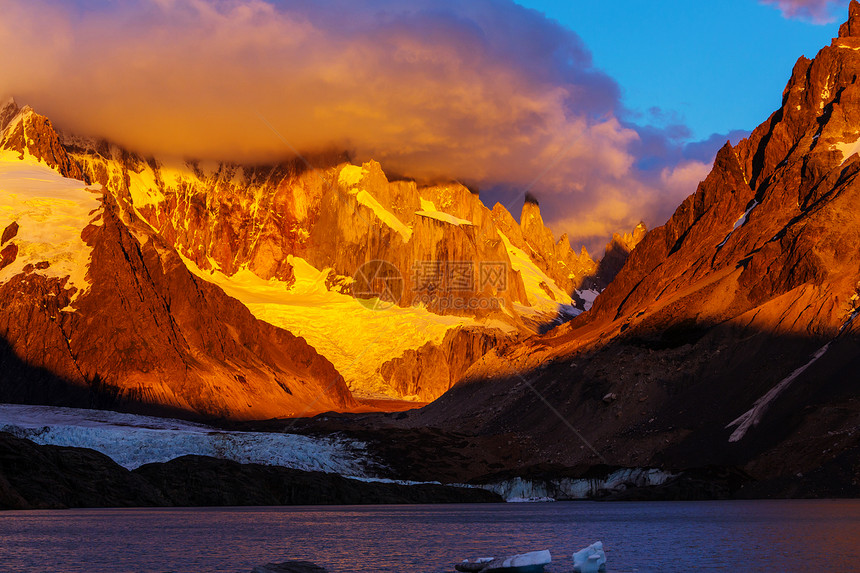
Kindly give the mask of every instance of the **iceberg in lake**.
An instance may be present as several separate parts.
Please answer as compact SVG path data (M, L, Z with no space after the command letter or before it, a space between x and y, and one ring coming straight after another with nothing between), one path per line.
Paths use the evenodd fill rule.
M482 558L471 560L465 560L454 567L459 571L466 572L519 573L540 573L544 571L544 567L552 561L550 551L544 550L500 558Z
M591 545L573 554L574 568L574 573L597 573L601 571L606 571L606 558L602 542L598 541Z

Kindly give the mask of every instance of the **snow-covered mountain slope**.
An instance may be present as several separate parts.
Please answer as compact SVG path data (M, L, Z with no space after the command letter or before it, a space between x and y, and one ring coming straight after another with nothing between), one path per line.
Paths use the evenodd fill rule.
M526 331L574 314L570 297L546 271L529 263L553 295L536 286L530 299L525 291L523 270L513 263L501 237L495 217L467 188L455 183L422 187L411 181L389 181L377 162L349 165L340 157L329 157L316 170L295 162L267 168L142 158L117 148L67 137L71 155L93 181L100 181L127 209L137 214L194 266L197 277L216 283L247 305L257 317L300 334L335 364L358 394L407 397L379 377L380 365L428 343L438 345L453 326ZM384 260L396 268L402 280L397 307L376 315L345 297L360 266L374 260ZM531 228L540 230L542 241L548 234L551 253L541 253L545 243L531 240L509 216L508 228L538 260L576 260L565 237L556 245L544 225L534 223L537 207L529 206ZM319 289L312 292L291 288L304 268L313 269ZM581 284L591 267L586 265L565 273L565 284ZM481 279L483 263L499 264L494 284ZM464 267L468 276L457 276L456 286L449 274ZM258 301L263 282L268 293L265 303ZM547 301L555 295L564 306Z
M23 158L16 152L2 150L0 156L0 223L5 221L9 226L1 247L11 246L0 261L0 285L23 272L27 268L40 275L57 279L66 279L65 288L75 289L73 300L91 286L86 275L93 249L80 237L84 229L101 225L101 185L88 186L81 181L65 178L31 155L25 154Z
M523 281L528 303L527 307L518 309L522 314L531 311L540 315L552 315L557 312L572 316L580 314L581 310L577 309L571 295L560 288L556 284L544 271L535 264L525 251L513 245L506 235L500 232L501 237L510 258L512 267L519 273Z
M368 459L362 443L342 440L336 437L318 438L286 433L228 432L209 426L172 419L151 417L106 411L53 407L0 404L0 430L43 444L89 448L105 454L124 467L132 469L148 463L168 461L184 455L201 455L247 463L274 465L309 471L321 471L349 476L372 477L372 462Z
M435 314L420 306L404 307L394 306L374 309L374 305L360 303L353 297L326 288L327 271L319 271L300 258L289 256L288 261L293 270L294 281L290 284L274 279L266 281L245 269L229 277L218 271L203 271L190 260L186 260L189 269L202 279L212 282L243 303L258 318L302 337L336 367L356 396L410 397L399 392L383 379L379 371L380 365L426 343L440 343L450 329L460 326L495 328L510 332L514 330L510 324L496 319L477 320L469 317Z

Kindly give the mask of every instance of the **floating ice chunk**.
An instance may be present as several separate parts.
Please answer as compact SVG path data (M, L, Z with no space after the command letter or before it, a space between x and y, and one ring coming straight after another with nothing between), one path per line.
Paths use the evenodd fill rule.
M495 565L491 561L487 567L488 570L520 567L528 567L541 566L541 569L552 561L550 551L548 550L543 550L517 555L502 559L501 564Z
M486 565L495 559L492 557L480 557L482 558L465 559L460 563L455 565L455 569L464 573L473 572L478 572L484 569Z
M576 573L596 573L599 571L606 571L606 558L601 540L573 554L574 567L573 571Z
M519 573L538 573L544 570L545 565L551 563L551 555L549 550L544 550L520 554L503 558L495 559L487 564L482 571L508 570L515 571Z
M470 560L465 560L455 566L456 570L465 572L474 571L486 572L495 571L502 571L514 573L539 573L544 571L544 567L552 561L550 551L546 550L532 552L494 559L482 558Z

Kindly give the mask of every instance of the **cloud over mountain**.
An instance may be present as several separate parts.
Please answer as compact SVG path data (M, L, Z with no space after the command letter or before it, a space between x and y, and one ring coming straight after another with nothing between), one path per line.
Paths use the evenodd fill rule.
M847 4L847 0L761 0L762 4L773 5L781 11L784 17L789 18L807 20L817 24L823 24L835 21L834 12L836 8L843 9Z
M641 164L642 132L624 120L619 88L612 78L594 67L588 49L574 32L509 0L407 0L240 1L236 0L80 0L71 3L54 0L0 0L0 90L31 104L71 131L102 136L144 153L264 162L300 152L347 148L360 160L373 157L389 171L420 178L459 178L484 188L531 189L550 207L546 218L575 237L602 237L646 219L651 225L661 223L682 197L695 190L689 183L706 173L705 163L677 156L673 165ZM671 138L662 134L645 135L672 147Z

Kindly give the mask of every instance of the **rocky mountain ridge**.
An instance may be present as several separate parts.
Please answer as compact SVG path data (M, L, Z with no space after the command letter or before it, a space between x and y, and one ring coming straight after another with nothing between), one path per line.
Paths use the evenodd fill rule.
M574 254L566 237L555 243L535 204L526 203L519 225L500 204L491 212L470 189L455 183L419 187L414 181L389 181L377 162L354 166L340 156L318 157L316 169L301 160L265 167L145 158L105 142L59 133L48 119L11 101L0 109L0 149L9 165L51 168L68 181L81 181L80 192L99 200L90 218L81 205L66 253L40 256L54 238L11 236L25 207L12 208L0 255L0 288L6 304L1 316L9 363L16 365L17 377L3 385L4 400L185 412L208 417L244 418L288 415L356 407L350 391L426 400L438 398L483 353L545 323L579 313L571 294L597 266L586 253ZM355 277L382 260L395 269L399 288L393 308L374 318L377 303L354 304ZM441 374L435 377L424 365L431 354ZM58 261L77 261L68 270ZM448 342L456 327L456 346Z

